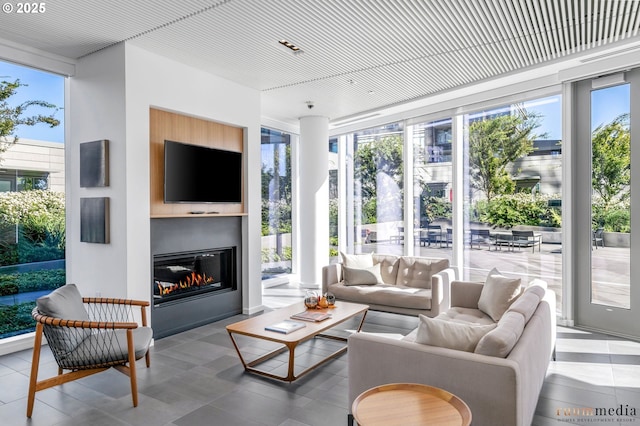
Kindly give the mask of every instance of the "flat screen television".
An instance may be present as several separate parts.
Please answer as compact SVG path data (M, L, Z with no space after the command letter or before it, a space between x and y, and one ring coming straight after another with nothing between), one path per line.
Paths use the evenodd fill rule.
M164 144L164 203L240 203L242 196L242 153L166 140Z

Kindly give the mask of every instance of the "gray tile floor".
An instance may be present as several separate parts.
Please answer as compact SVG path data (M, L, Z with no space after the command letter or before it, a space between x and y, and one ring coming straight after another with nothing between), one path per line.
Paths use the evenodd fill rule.
M346 425L347 410L347 367L345 355L324 365L290 385L244 373L224 326L246 317L240 315L156 341L151 353L152 365L148 370L141 361L137 364L140 402L138 408L132 408L127 377L113 370L37 393L33 417L29 422L25 415L31 356L31 351L24 351L0 357L0 425L98 425L173 425L177 426L220 425L279 425L283 426ZM557 360L551 364L540 398L534 424L538 426L561 424L596 424L600 421L612 424L640 424L640 361L640 343L566 328L558 328ZM406 334L417 325L417 318L369 311L363 331L381 333ZM577 407L624 408L636 410L636 417L586 418L573 415L558 415L558 411ZM334 342L313 341L298 352L297 364L312 362L316 353L328 350ZM41 375L56 375L56 365L46 348L41 361ZM269 291L273 305L283 304L282 297L291 297L289 292ZM248 352L264 349L264 344L247 340L240 343ZM269 366L275 370L283 368L283 360L273 360ZM345 324L347 330L355 324Z

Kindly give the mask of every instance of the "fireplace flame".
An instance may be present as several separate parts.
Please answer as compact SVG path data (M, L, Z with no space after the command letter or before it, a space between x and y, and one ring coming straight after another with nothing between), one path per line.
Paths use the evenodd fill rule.
M195 272L191 272L186 278L180 281L169 286L164 285L157 283L159 294L163 296L171 294L177 291L188 289L195 287L199 287L213 283L215 279L205 274L199 274Z

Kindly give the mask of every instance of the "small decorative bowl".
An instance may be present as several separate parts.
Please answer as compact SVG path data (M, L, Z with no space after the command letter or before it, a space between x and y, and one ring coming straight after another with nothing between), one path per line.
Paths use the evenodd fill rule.
M304 299L304 303L306 307L310 309L314 309L317 307L319 300L318 295L313 291L307 291L307 292Z

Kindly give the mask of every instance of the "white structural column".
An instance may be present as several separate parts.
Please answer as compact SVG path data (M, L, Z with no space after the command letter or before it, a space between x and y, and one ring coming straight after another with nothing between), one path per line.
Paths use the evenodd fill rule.
M328 118L320 116L309 116L300 118L299 169L299 241L300 277L301 285L305 287L321 287L321 267L329 263L329 212L328 203L329 199L328 184Z

